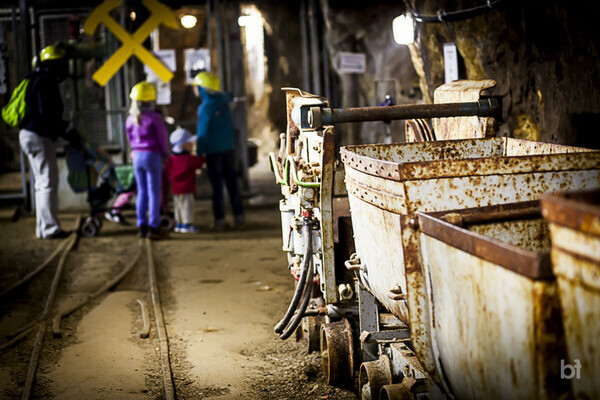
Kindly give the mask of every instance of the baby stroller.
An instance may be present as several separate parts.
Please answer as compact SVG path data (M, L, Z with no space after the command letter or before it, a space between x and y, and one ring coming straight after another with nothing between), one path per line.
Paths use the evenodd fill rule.
M80 226L81 235L87 237L93 237L97 235L102 227L103 215L108 211L116 211L116 207L106 206L116 194L135 190L135 182L132 165L113 165L109 156L93 148L88 144L82 141L78 146L67 146L65 150L68 173L67 180L72 190L76 193L87 192L87 199L90 209L89 215ZM167 212L161 216L161 226L168 227L174 225L174 221Z
M68 173L67 180L70 187L76 193L87 192L87 201L90 208L89 215L80 226L80 233L86 237L92 237L98 234L102 225L102 214L110 209L106 204L111 200L115 193L128 190L127 183L120 182L115 168L131 168L131 166L115 166L107 156L96 150L82 140L77 147L70 145L65 148Z

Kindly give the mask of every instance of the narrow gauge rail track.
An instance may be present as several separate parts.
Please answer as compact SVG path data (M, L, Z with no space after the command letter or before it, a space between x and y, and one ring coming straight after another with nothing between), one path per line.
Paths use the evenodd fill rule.
M77 246L79 239L79 234L72 233L69 237L65 238L44 261L18 281L10 285L0 293L0 304L8 294L29 283L58 257L58 263L54 272L43 310L40 315L13 332L5 336L10 339L0 344L0 352L5 352L27 337L33 334L34 338L25 381L21 395L21 400L28 400L32 396L47 329L51 326L53 337L58 338L62 337L61 320L117 285L134 269L145 251L146 259L148 297L152 303L150 308L154 314L160 358L164 396L168 400L176 399L176 393L171 366L169 343L158 286L152 246L152 242L146 238L139 240L139 246L136 250L135 254L115 276L104 282L94 291L85 295L77 302L63 309L56 309L55 302L58 290L69 255ZM142 315L143 326L138 334L142 338L149 338L151 329L150 322L150 310L143 299L137 299ZM77 232L81 221L81 217L77 217L72 232Z

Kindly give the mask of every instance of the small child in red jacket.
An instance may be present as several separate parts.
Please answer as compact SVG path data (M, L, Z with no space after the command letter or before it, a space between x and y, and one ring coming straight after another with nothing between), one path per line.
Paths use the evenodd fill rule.
M165 170L168 175L174 200L175 232L186 233L195 233L199 232L199 228L192 223L194 204L194 194L196 190L195 181L195 171L205 165L205 158L192 155L193 147L196 137L186 130L179 128L171 133L170 142L172 146L172 153L166 161Z

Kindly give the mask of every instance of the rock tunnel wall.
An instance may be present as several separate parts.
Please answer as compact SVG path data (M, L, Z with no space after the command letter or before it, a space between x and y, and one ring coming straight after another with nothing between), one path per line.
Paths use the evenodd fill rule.
M594 134L600 121L600 31L595 20L600 13L600 1L581 2L532 0L524 2L504 0L486 14L455 22L415 24L415 44L408 46L397 45L393 40L391 27L393 18L404 13L406 9L404 2L363 3L320 0L327 30L326 41L334 71L338 76L337 96L340 100L334 107L371 106L381 103L375 88L375 80L395 79L398 89L398 104L420 102L432 102L433 90L444 82L443 42L456 43L459 59L460 79L495 79L499 85L488 94L502 96L503 119L497 135L532 139L549 142L600 148L600 135ZM434 16L439 9L450 11L486 4L483 0L409 0L409 5L417 12ZM381 123L339 125L338 131L347 143L380 141ZM344 74L334 68L340 51L361 52L367 56L367 70L365 74ZM419 78L415 86L415 69Z
M416 42L413 48L413 60L420 72L420 85L426 100L430 101L434 89L444 83L443 42L456 43L461 70L460 78L473 79L492 78L499 83L493 93L503 96L504 122L499 128L498 135L525 138L549 142L600 148L600 140L597 132L600 119L600 32L596 19L600 12L600 2L594 1L575 2L562 0L556 1L533 0L520 2L506 0L487 13L467 20L445 23L417 23L416 28ZM479 5L484 1L464 1L414 0L411 5L419 12L434 15L441 6L447 11Z

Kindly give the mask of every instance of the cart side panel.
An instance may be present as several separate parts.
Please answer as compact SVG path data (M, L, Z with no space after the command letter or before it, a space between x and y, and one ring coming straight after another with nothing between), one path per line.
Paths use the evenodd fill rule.
M564 171L501 175L474 176L412 181L405 182L406 203L409 214L417 211L426 212L466 208L525 201L539 199L542 194L550 192L558 192L574 190L581 188L595 189L600 187L600 170L582 170L578 171Z
M466 399L492 398L497 399L523 399L544 398L557 388L546 387L554 380L546 378L548 374L555 377L560 360L565 355L559 351L540 351L546 349L561 349L554 344L559 341L555 327L546 323L542 316L555 314L559 310L554 281L535 281L448 245L421 233L420 238L424 272L427 276L431 302L430 319L434 355L440 364L457 398Z
M580 379L572 379L573 390L576 398L600 398L600 340L600 282L600 237L573 230L556 224L551 224L550 228L553 245L551 254L554 273L556 274L564 322L567 346L568 358L565 363L577 368Z

